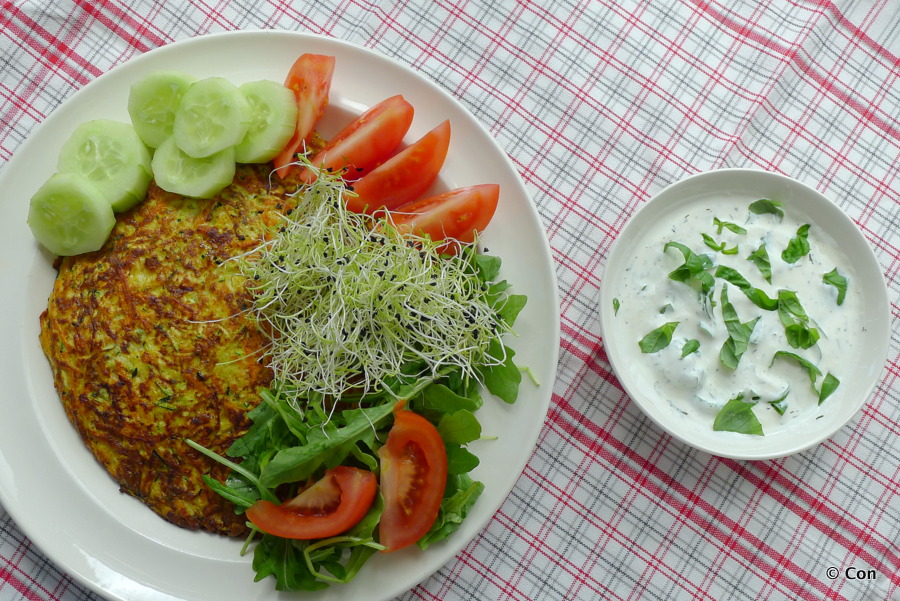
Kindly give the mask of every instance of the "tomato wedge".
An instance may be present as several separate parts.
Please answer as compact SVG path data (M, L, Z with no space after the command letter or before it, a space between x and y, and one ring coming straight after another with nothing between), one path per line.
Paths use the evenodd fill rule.
M374 500L377 490L377 479L371 471L345 466L338 466L327 471L323 477L292 500L280 505L264 500L256 501L246 512L248 519L258 528L264 532L285 538L305 540L327 538L345 532L356 524L366 515Z
M346 196L348 208L353 211L373 213L382 208L393 209L418 199L432 184L438 176L447 154L450 141L450 121L444 121L417 141L396 154L352 184L356 196Z
M335 57L308 53L300 56L291 67L284 84L294 92L299 109L295 132L286 146L273 160L277 175L283 179L291 169L297 153L302 151L304 144L310 141L316 124L322 116L329 100L330 87L335 66Z
M433 240L449 239L464 243L474 242L476 232L482 231L492 219L499 200L499 184L483 184L454 189L440 194L408 203L400 207L391 213L394 225L399 231L431 236Z
M350 123L328 142L324 148L311 159L312 164L327 170L337 171L346 169L360 173L371 169L387 159L400 143L410 127L415 109L400 94L381 101ZM304 169L299 176L308 184L315 180L315 173L309 169Z
M384 501L384 508L379 526L379 542L385 546L384 552L394 551L411 545L428 532L437 517L445 489L448 470L446 450L438 431L427 419L411 411L400 409L395 413L395 421L388 435L385 445L378 451L381 467L381 490Z

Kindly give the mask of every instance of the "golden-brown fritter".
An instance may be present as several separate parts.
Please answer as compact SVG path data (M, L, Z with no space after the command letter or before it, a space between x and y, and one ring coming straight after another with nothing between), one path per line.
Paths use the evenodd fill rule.
M244 313L252 300L235 261L226 261L259 245L266 228L276 223L286 197L267 192L270 166L239 166L235 183L212 200L192 200L169 194L152 185L146 201L120 216L107 244L98 252L62 259L47 309L41 316L41 343L51 365L57 390L68 417L92 452L125 492L138 498L165 519L183 527L236 535L245 530L243 517L235 516L232 505L209 490L202 480L203 473L222 481L228 470L191 449L182 441L187 437L221 454L250 426L245 413L260 401L259 392L272 378L260 352L266 340Z

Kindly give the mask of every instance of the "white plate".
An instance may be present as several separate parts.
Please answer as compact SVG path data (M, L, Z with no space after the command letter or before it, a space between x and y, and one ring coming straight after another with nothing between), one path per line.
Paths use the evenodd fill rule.
M163 521L137 501L123 494L86 449L66 419L53 387L51 373L38 343L39 314L46 306L54 275L51 257L40 251L26 225L27 204L33 192L54 170L58 149L75 127L88 119L106 117L127 121L126 101L130 85L151 70L176 68L198 76L225 76L235 83L265 78L281 81L296 57L306 51L337 56L329 109L320 129L329 135L351 116L389 96L402 93L417 110L407 141L415 140L448 117L454 132L439 188L491 182L501 184L501 205L482 239L490 252L505 259L501 275L529 299L515 327L521 336L510 340L520 364L529 366L541 381L538 388L524 378L517 404L488 400L479 414L486 434L499 436L496 440L479 442L474 450L482 460L474 474L487 488L460 530L445 544L376 556L349 586L333 586L321 593L301 595L303 599L384 600L403 593L436 571L483 529L515 484L534 447L548 408L556 370L559 334L557 284L541 221L514 167L486 130L453 97L410 69L363 48L327 38L288 32L254 31L205 36L161 47L108 72L75 94L39 126L0 173L2 228L0 235L0 275L6 291L0 302L0 336L4 342L0 364L0 501L23 531L59 566L88 587L109 598L131 601L193 600L242 601L301 597L274 593L272 578L255 584L249 558L239 556L240 542L181 529Z
M612 247L604 270L601 300L601 323L605 346L614 371L630 398L657 424L678 439L710 454L740 459L768 459L796 453L824 441L845 425L863 407L882 373L887 355L890 331L890 319L887 293L880 265L859 229L835 204L814 189L783 175L749 169L725 169L694 175L667 187L642 207L627 222ZM762 197L783 202L786 218L812 225L810 240L814 234L856 271L849 284L859 309L850 321L858 326L858 351L839 358L840 385L834 395L816 407L815 398L788 420L775 421L771 433L761 436L712 431L712 419L707 422L673 403L671 389L662 394L651 372L649 359L641 354L634 331L647 333L661 321L674 320L678 317L659 318L655 311L642 311L640 315L624 311L630 299L623 296L632 266L647 253L661 253L668 235L683 243L673 231L686 214L710 210L710 220L732 205L745 207ZM804 388L803 373L796 369L799 385ZM617 314L612 299L620 300L621 312ZM770 365L756 365L756 371L769 370ZM640 286L655 286L655 281L640 282ZM673 347L674 361L679 361L678 350ZM742 258L752 251L741 249ZM802 303L805 291L797 291Z

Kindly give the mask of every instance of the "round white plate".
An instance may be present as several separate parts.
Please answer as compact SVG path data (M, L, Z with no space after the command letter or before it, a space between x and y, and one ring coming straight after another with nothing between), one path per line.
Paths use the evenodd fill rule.
M629 396L655 423L678 439L712 455L741 459L767 459L789 455L809 448L829 438L849 421L867 401L881 375L887 356L890 331L890 317L887 293L880 265L862 234L849 217L827 198L815 190L795 180L778 174L750 169L724 169L691 176L666 188L639 209L626 224L611 248L604 272L601 299L601 326L608 356L618 379ZM663 236L669 236L685 214L709 210L716 216L716 207L738 203L744 207L763 197L783 202L786 218L809 224L822 240L830 240L833 247L856 272L849 285L861 292L858 353L840 359L840 384L836 392L820 405L809 408L764 436L713 431L711 420L707 423L678 409L657 387L647 358L642 356L633 329L615 309L613 299L619 299L622 309L629 300L621 295L631 267L645 252L662 252L664 242L656 243ZM645 332L654 327L656 315L635 316L646 325ZM760 365L755 370L767 370L770 366Z
M488 132L452 97L413 70L365 49L332 39L289 32L255 31L217 34L171 44L126 62L78 91L39 126L0 173L3 218L0 232L0 275L6 291L0 301L0 330L3 342L0 366L0 502L23 530L57 565L93 590L109 598L131 601L192 600L242 601L301 598L275 592L272 578L254 584L249 556L239 556L241 542L179 528L165 522L133 498L118 492L118 487L86 449L65 416L53 386L51 372L38 343L39 315L45 308L55 274L51 257L39 249L25 223L29 197L54 170L58 149L76 126L88 119L104 117L128 121L126 103L130 85L152 69L179 69L198 76L225 76L236 84L264 78L282 81L294 60L305 51L336 56L331 102L320 128L327 137L362 110L394 94L403 94L417 110L407 141L415 140L448 117L453 129L451 145L438 187L442 189L480 183L500 183L500 205L482 240L490 253L505 258L501 275L529 300L515 327L520 336L509 340L521 365L528 365L539 379L540 387L524 378L516 405L488 398L479 414L485 433L498 439L478 442L473 450L482 460L473 476L487 484L485 492L462 527L447 543L374 557L353 582L301 597L314 601L329 599L379 601L403 593L439 569L484 528L514 485L531 454L548 409L556 370L559 334L559 306L555 274L542 224L517 172Z

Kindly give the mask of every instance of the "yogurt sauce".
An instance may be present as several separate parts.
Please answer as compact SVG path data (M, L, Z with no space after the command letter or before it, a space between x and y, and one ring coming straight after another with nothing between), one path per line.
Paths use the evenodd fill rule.
M723 404L743 393L745 400L758 399L752 410L762 425L764 434L771 434L812 411L827 411L828 405L840 396L840 388L820 405L806 370L790 359L774 359L776 351L787 351L807 359L823 372L816 380L816 390L827 372L840 379L842 367L856 351L863 331L862 292L854 284L853 267L836 242L785 204L783 219L771 214L753 214L748 208L752 201L724 199L686 205L673 221L656 225L648 231L626 270L627 278L614 284L619 308L614 319L624 326L626 340L632 340L644 376L661 399L666 399L673 410L709 429ZM777 298L779 288L794 291L821 338L809 349L790 347L777 311L766 311L753 304L739 288L717 277L712 297L716 304L711 317L702 308L695 287L669 278L668 274L685 262L682 253L674 248L662 250L672 240L712 259L712 274L720 264L732 267L771 298ZM746 350L735 370L727 367L719 360L719 353L728 336L721 312L721 292L723 285L743 324L759 316ZM637 343L652 330L673 320L679 322L669 346L654 353L641 353ZM780 255L801 226L808 223L810 253L793 264L785 262ZM849 281L843 304L837 305L837 288L823 282L823 275L834 268ZM771 285L748 256L765 242L771 265ZM730 255L715 251L703 243L704 232L729 249L737 246L738 254ZM725 228L719 234L713 218L742 226L747 233L735 233ZM701 343L697 351L682 358L682 346L691 338ZM770 403L787 394L783 416Z

